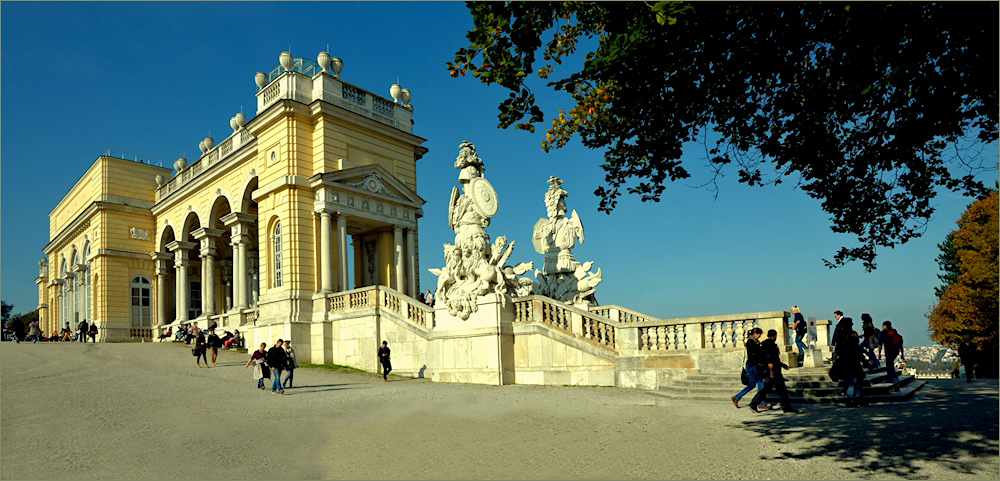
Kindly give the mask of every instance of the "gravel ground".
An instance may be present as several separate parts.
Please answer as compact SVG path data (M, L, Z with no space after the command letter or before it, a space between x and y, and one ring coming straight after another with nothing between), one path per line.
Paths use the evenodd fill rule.
M588 387L488 386L433 383L422 379L395 378L388 384L373 374L304 369L296 371L296 387L283 396L257 390L251 369L243 369L247 356L223 350L216 367L197 369L187 346L169 343L111 344L1 343L0 348L0 479L751 479L997 479L1000 469L997 381L932 381L911 401L856 409L808 404L798 416L735 409L730 402L678 402L668 407L654 407L652 399L639 390Z

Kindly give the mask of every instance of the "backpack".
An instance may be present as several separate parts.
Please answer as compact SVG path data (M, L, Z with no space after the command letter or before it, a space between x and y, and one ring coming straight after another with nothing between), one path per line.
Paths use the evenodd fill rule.
M890 349L894 351L898 351L902 349L903 345L903 339L901 335L895 329L891 329L887 331L886 339L886 343L887 349Z

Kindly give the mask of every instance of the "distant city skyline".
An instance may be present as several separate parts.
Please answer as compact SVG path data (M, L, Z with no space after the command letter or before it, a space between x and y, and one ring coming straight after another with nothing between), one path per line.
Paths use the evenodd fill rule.
M543 261L531 246L531 227L546 214L543 199L549 175L563 178L569 211L577 210L586 231L585 242L572 251L579 262L592 261L605 275L595 294L600 303L620 305L661 319L778 310L798 305L805 316L828 320L838 308L860 325L861 314L868 311L877 322L892 320L909 344L930 344L925 315L935 301L938 247L972 199L944 192L931 202L938 210L922 236L894 249L880 249L875 273L866 273L859 262L835 270L823 267L841 245L854 246L856 238L832 232L817 200L794 188L794 182L756 189L736 183L735 171L720 179L718 193L695 187L710 177L701 145L689 145L682 158L693 178L668 184L661 203L643 203L627 194L609 216L599 212L593 190L604 183L602 152L587 149L576 139L566 147L545 154L539 147L555 110L571 106L569 95L549 91L537 78L531 85L548 117L536 133L497 129L497 106L507 93L469 78L450 79L445 65L463 45L473 21L463 3L46 3L4 3L0 51L3 66L2 153L2 296L19 314L37 308L37 263L49 238L48 213L99 156L109 148L160 159L169 168L177 157L197 158L199 142L210 133L218 141L229 133L228 119L241 110L251 119L256 111L254 73L275 67L281 50L313 60L321 50L344 59L343 79L387 98L390 84L397 83L413 92L414 134L427 139L428 153L417 164L418 193L426 202L419 232L421 290L434 290L437 278L426 270L444 266L441 246L455 239L446 222L448 197L459 173L452 166L462 140L473 142L486 165L485 177L496 187L500 208L487 231L493 239L503 234L518 244L509 262ZM991 157L997 145L982 145Z

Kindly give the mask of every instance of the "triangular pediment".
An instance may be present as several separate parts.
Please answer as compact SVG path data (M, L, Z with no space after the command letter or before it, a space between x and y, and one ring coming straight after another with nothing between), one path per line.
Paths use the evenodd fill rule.
M398 179L384 168L377 164L370 164L322 174L321 177L324 184L340 186L349 189L356 189L378 197L382 197L386 199L413 205L419 208L426 202Z

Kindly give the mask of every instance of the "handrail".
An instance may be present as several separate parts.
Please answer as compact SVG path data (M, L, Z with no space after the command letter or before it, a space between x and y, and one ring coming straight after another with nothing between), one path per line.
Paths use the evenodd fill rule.
M660 321L661 319L619 306L615 305L604 305L602 306L590 306L589 310L600 316L608 318L616 322L653 322ZM617 318L613 315L617 312Z

